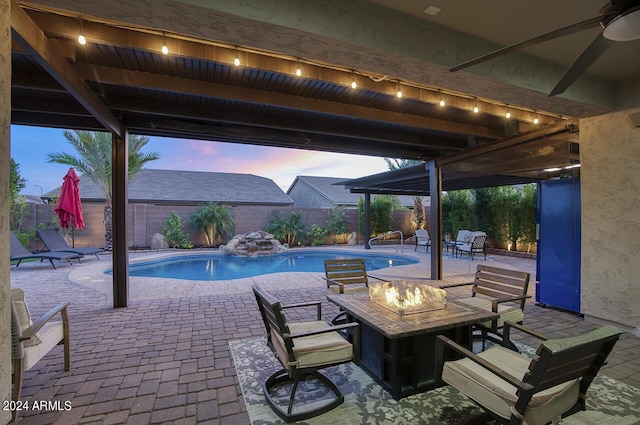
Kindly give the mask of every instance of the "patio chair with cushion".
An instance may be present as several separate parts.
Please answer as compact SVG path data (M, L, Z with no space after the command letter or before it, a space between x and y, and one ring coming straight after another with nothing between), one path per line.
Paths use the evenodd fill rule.
M60 251L54 251L37 253L33 253L26 248L22 244L14 233L10 231L10 260L12 261L17 260L16 267L18 267L23 260L34 259L40 259L41 261L47 259L55 270L56 267L52 260L67 260L71 264L71 259L81 259L82 254Z
M381 281L385 280L367 274L365 260L362 258L353 258L349 259L330 259L324 261L325 271L325 279L327 282L327 289L341 294L353 292L368 292L368 287L369 279L376 279Z
M428 231L423 229L417 229L415 232L415 238L416 242L415 247L415 251L417 251L417 247L424 246L426 250L427 253L429 248L431 244L431 240Z
M443 335L438 336L436 349L439 356L444 356L444 350L451 348L464 357L458 360L444 362L441 376L444 381L461 392L481 406L486 411L483 415L486 419L494 419L498 424L513 424L542 425L587 409L585 403L587 390L613 348L622 332L613 326L605 326L575 337L551 339L511 322L506 322L503 346L496 346L476 355ZM541 340L534 357L530 358L506 347L510 339L511 327ZM473 417L466 423L480 423L480 417Z
M262 386L268 404L277 415L286 422L305 420L327 412L344 402L344 397L334 382L318 371L327 367L358 360L359 329L357 323L351 323L338 326L333 326L321 319L321 304L316 302L288 305L283 305L258 285L254 285L253 290L266 330L267 344L284 367L269 377ZM316 320L306 322L288 323L284 314L286 308L316 306ZM314 382L313 387L320 383L333 394L328 400L309 400L309 394L304 394L296 399L296 394L307 380ZM273 393L274 387L283 388L283 386L290 390L287 408L277 402ZM348 334L353 339L353 344L342 337L339 331L351 330Z
M25 300L24 292L20 289L11 289L11 326L12 348L12 381L13 387L12 400L16 402L20 400L21 396L23 377L23 372L28 370L57 345L64 344L64 371L69 371L71 365L69 323L67 312L68 303L63 303L52 309L35 322L32 322L27 304ZM14 409L12 419L16 419L18 411ZM53 320L59 315L62 320Z
M530 278L529 273L484 265L478 265L473 282L441 285L440 289L445 289L466 286L472 286L471 297L457 300L462 303L501 314L499 318L491 321L477 323L474 327L481 332L484 350L486 338L498 342L502 340L499 330L503 328L505 322L510 321L522 324L524 317L524 310L527 298L531 297L527 295Z
M471 260L473 260L473 252L482 252L486 261L486 243L487 237L486 233L479 231L475 232L471 232L471 236L468 242L456 243L456 256L458 252L466 252Z
M69 252L85 255L95 255L99 261L98 253L102 252L101 249L90 247L70 247L62 236L57 228L48 228L46 229L41 229L37 231L38 236L42 241L48 251Z

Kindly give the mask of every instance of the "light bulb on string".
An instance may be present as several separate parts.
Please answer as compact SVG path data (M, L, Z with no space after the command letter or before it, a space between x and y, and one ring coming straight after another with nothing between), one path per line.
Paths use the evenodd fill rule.
M442 108L443 107L447 104L446 103L443 97L442 98L442 94L440 94L440 97L439 104Z
M351 88L355 90L357 87L357 83L355 78L355 74L352 73L352 77Z
M536 112L534 116L533 123L534 124L536 125L539 124L539 118L537 112Z
M78 36L77 40L80 45L86 45L86 41L87 43L85 36L84 36L81 31Z
M398 81L397 86L397 90L396 94L397 98L402 98L403 94L400 85L400 81Z
M507 107L506 114L505 112L505 116L507 119L511 118L511 115L510 108Z
M168 47L166 43L165 35L163 32L163 41L161 49L162 54L166 55L170 52L169 51Z
M300 65L298 64L296 68L295 75L296 73L296 76L300 77L302 75L302 71Z
M474 100L473 112L477 114L479 112L479 108L477 104L477 100Z
M236 67L240 66L240 60L237 53L236 54L234 60L234 64Z

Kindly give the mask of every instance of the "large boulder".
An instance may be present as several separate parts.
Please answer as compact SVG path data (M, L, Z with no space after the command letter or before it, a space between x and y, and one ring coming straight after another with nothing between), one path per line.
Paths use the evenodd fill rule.
M282 245L273 235L263 231L254 231L243 234L236 235L225 245L221 245L219 249L224 255L255 256L258 255L270 255L276 253L286 252L288 248L287 244Z
M162 249L168 249L169 247L168 241L164 235L160 233L156 233L152 236L151 241L151 249L157 250Z

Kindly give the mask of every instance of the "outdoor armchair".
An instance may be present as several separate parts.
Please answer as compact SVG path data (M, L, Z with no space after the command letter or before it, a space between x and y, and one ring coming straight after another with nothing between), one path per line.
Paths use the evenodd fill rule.
M471 286L471 297L457 300L462 303L494 312L500 314L500 318L485 322L481 322L475 325L476 329L480 331L484 350L487 337L497 342L502 340L499 330L503 328L505 321L517 322L521 324L524 318L524 311L526 299L531 297L527 294L531 274L524 272L483 265L478 265L473 282L468 282L455 284L441 285L439 289L445 289L466 286Z
M417 251L417 247L424 246L426 250L427 253L429 248L431 244L431 240L428 231L423 229L417 229L415 232L415 238L416 242L415 247L415 251Z
M95 255L99 261L98 253L102 252L101 249L90 247L70 247L62 236L57 228L48 228L46 229L41 229L37 231L38 236L42 241L48 251L66 252L70 252L83 255Z
M291 305L283 305L258 285L254 285L253 290L266 330L267 344L284 367L269 377L263 385L263 391L268 404L277 415L286 422L305 420L331 410L344 402L344 397L333 381L318 371L324 368L356 360L358 356L359 328L357 323L351 323L338 326L333 326L321 319L321 304L317 302ZM295 397L300 388L299 384L308 379L314 379L329 389L332 394L328 401L318 400L309 401L308 397ZM316 321L289 323L284 314L285 308L316 307ZM286 385L291 387L287 408L277 402L272 392L273 387ZM347 341L338 331L346 331L347 336L351 338L352 342Z
M23 380L23 372L31 368L57 345L64 344L64 371L69 371L71 365L69 323L67 312L68 303L62 303L52 309L35 322L31 320L24 293L21 289L11 289L11 324L12 358L12 382L13 386L12 399L15 403L20 400ZM12 420L16 419L18 410L13 410Z
M482 407L487 412L481 416L495 419L496 423L515 425L520 424L541 425L586 409L585 403L587 390L613 348L622 332L613 326L605 326L579 336L565 338L551 339L511 322L506 322L503 345L491 348L476 355L443 335L438 336L436 349L440 356L444 356L444 350L452 349L464 357L458 360L444 362L441 375L443 381L462 392ZM530 358L508 348L512 327L541 340L534 357ZM472 417L468 422L479 423L479 417Z
M368 292L369 279L376 279L384 282L384 280L367 274L365 260L362 258L352 258L350 259L332 259L324 261L325 269L325 278L328 289L341 294L353 292Z
M467 253L469 257L473 261L473 253L483 253L485 261L486 259L486 244L487 236L485 232L479 231L475 231L477 232L472 232L468 242L456 242L456 256L458 251Z
M54 269L56 269L56 267L52 260L67 260L71 264L71 259L81 259L82 254L60 251L54 251L37 253L33 253L23 246L15 234L11 230L10 235L10 260L12 261L17 260L16 267L18 267L23 260L33 259L48 260Z

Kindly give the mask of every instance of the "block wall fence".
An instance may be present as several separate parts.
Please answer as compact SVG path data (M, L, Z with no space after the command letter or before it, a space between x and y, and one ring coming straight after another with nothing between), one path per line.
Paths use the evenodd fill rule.
M166 220L174 210L182 219L185 224L184 231L188 233L191 241L195 246L205 245L203 234L189 230L189 217L199 207L195 205L160 205L149 203L130 203L127 215L127 225L130 248L149 248L152 236L156 233L162 233ZM264 230L269 220L269 215L276 210L285 212L292 210L301 212L307 232L313 224L324 227L329 213L329 209L313 208L292 208L276 206L239 205L230 207L236 222L234 235L257 230ZM84 229L74 231L75 247L104 247L104 203L83 202ZM53 205L45 204L29 204L30 211L23 223L22 230L29 230L41 223L55 225L57 217L53 211ZM398 210L393 213L393 230L401 230L406 238L413 235L410 220L411 210ZM357 209L347 209L347 216L349 221L347 225L348 233L357 232L362 243L362 235L358 227ZM31 242L31 250L40 250L44 248L41 242L37 238ZM330 244L334 242L329 236L324 242ZM337 243L344 243L340 238ZM427 206L426 211L427 217L429 213Z

